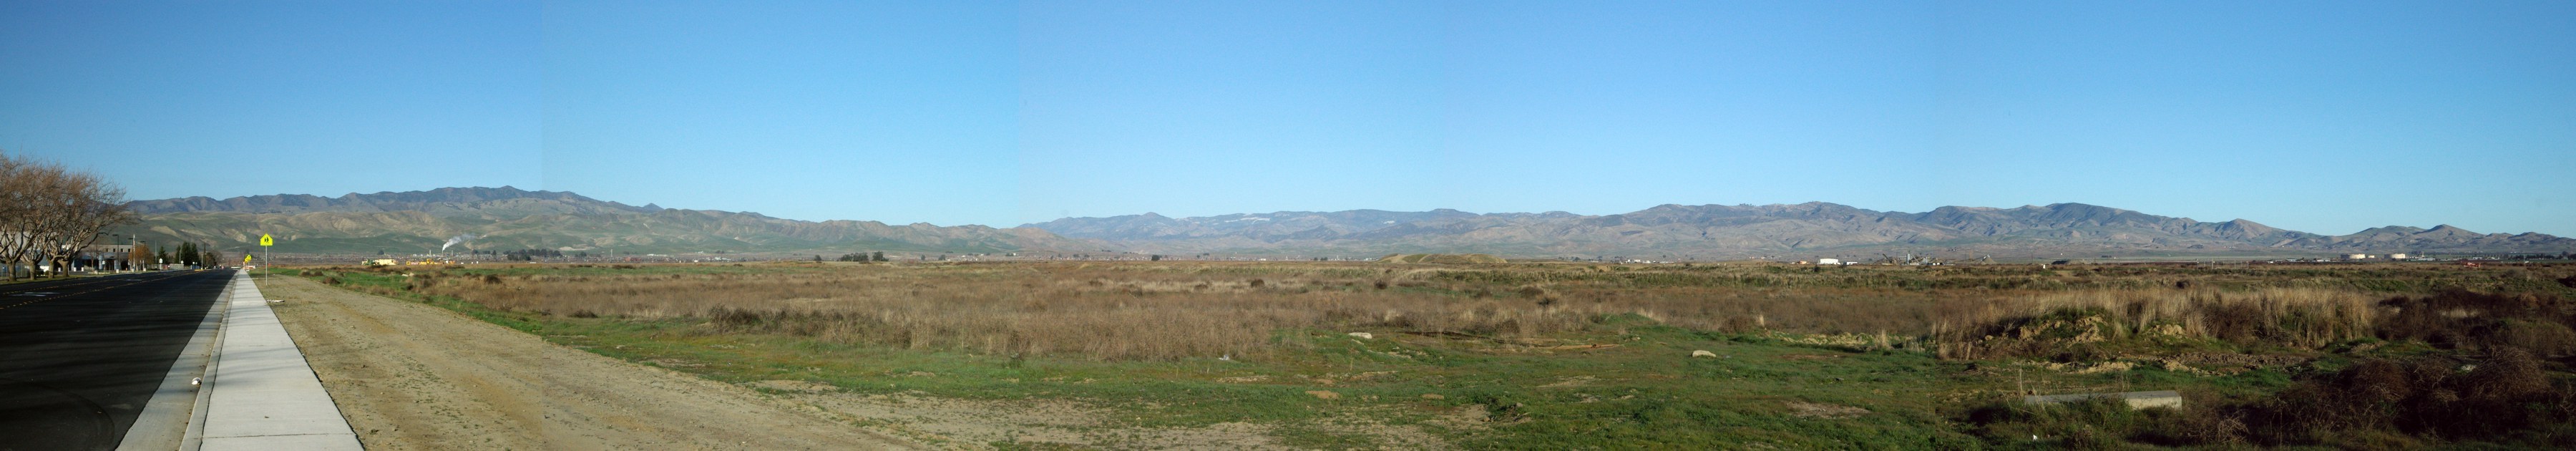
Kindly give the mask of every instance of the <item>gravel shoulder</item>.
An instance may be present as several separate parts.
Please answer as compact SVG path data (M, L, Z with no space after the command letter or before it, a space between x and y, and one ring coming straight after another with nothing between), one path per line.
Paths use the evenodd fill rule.
M807 404L764 396L750 389L617 360L544 342L534 336L430 306L344 291L297 277L262 278L261 287L271 298L288 300L272 306L363 443L370 449L913 449L923 445L844 422Z

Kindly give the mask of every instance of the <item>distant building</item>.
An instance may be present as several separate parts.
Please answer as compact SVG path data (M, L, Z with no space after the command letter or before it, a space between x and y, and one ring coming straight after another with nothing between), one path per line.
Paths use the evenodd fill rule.
M2387 257L2393 260L2404 260L2409 258L2409 254L2403 253L2392 253Z
M1840 265L1842 261L1832 258L1818 258L1815 264L1822 265Z
M132 250L136 246L128 244L91 244L81 252L75 254L75 268L85 267L94 270L103 268L113 270L131 266L132 262L127 261Z
M2365 260L2370 258L2370 256L2366 254L2348 254L2346 257L2347 260L2352 260L2356 261L2361 260Z

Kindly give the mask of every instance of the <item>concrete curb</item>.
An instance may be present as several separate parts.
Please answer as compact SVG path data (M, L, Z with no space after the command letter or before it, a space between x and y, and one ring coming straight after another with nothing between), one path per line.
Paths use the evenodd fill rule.
M194 400L194 405L180 445L177 449L184 451L198 451L201 446L208 409L210 405L215 368L220 364L221 344L225 329L221 316L219 317L216 331L205 349L206 362L199 378L200 385ZM232 289L239 280L227 281L225 290L219 296L218 301L212 309L222 316L231 309Z
M236 272L233 285L227 288L227 308L215 358L204 381L208 399L203 422L190 428L202 430L194 442L199 450L361 450L359 441L266 301L247 273Z

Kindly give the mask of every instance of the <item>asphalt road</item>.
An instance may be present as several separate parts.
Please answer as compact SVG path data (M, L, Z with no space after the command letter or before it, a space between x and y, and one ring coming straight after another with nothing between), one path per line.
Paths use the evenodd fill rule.
M155 272L0 286L0 450L112 450L136 419L222 291L232 270Z

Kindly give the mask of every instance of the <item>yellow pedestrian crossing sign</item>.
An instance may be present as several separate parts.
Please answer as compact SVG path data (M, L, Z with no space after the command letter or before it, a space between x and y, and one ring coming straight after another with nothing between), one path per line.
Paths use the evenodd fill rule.
M251 262L252 258L253 257L249 255L245 255L243 264L247 265Z
M271 235L263 234L259 241L259 245L264 247L269 246L273 246L274 241Z

